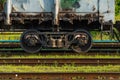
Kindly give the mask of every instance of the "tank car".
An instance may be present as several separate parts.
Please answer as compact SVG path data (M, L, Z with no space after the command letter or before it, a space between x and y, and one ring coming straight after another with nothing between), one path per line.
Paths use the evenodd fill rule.
M90 33L90 31L95 30L102 31L100 32L106 31L110 32L112 36L113 31L113 27L115 11L115 1L113 0L6 0L4 7L5 8L1 11L0 18L0 23L2 24L1 29L6 30L17 29L21 29L25 30L21 36L20 41L21 46L23 50L29 53L36 53L40 51L40 50L44 48L61 49L71 49L76 52L80 53L89 51L92 45L92 37Z

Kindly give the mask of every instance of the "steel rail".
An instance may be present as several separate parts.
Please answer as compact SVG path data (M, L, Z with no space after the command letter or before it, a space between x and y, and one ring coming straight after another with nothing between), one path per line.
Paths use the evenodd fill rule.
M120 52L120 43L116 42L118 43L105 43L101 42L103 43L96 43L98 42L91 44L93 45L90 51L91 53L91 51L94 52L100 52L98 51L102 52L100 51L104 52L109 51L110 52L114 52L112 51L116 52ZM0 52L10 52L8 51L17 52L23 52L23 49L20 48L20 45L19 40L9 40L11 41L7 40L4 40L2 41L3 43L0 42ZM43 49L40 51L49 51L47 50L52 51L72 51L69 49L55 49L57 50L53 49Z
M114 49L119 49L120 47L120 43L93 43L92 45L92 49L95 49L100 48L98 49L102 48L100 49L105 48L103 49L107 48L105 49L109 48ZM17 41L14 43L6 43L6 41L2 41L4 42L0 44L0 48L5 48L3 49L8 48L20 48L20 43L17 43Z
M120 58L116 59L112 58L114 59L110 58L108 59L96 58L92 59L94 58L82 58L84 59L78 58L21 58L23 59L19 58L12 58L14 59L10 58L9 59L7 58L1 58L0 61L0 65L4 65L8 64L15 65L39 65L43 64L46 65L55 65L53 64L60 65L68 64L81 65L96 65L94 66L101 65L120 65Z
M99 53L104 52L110 52L111 54L111 52L115 52L115 53L112 53L112 54L116 55L115 54L117 52L120 52L120 48L118 47L112 47L114 48L110 47L112 48L102 47L96 47L98 48L94 48L90 49L89 53L93 52L91 53L101 52ZM14 47L14 44L11 48L11 46L4 47L6 46L0 47L0 53L11 52L15 53L16 52L20 53L23 52L25 53L23 49L21 48L20 47L20 46L15 45ZM47 51L54 52L52 51L57 52L61 51L65 52L63 51L68 52L73 50L70 49L41 49L40 53L41 52L45 51L49 52ZM104 53L104 54L108 54L109 53ZM77 54L76 52L75 54ZM86 52L85 54L87 54Z
M119 41L117 40L93 40L93 43L119 43ZM10 42L14 43L12 42L18 42L19 44L20 40L0 40L0 42L5 42L12 43ZM14 35L12 33L7 36L12 35ZM8 33L5 33L2 35L6 34ZM18 33L19 34L14 34L16 35L20 34Z
M120 47L120 43L93 43L93 45L92 43L93 47ZM11 41L11 43L9 43L6 41L1 41L4 43L0 43L0 47L16 47L14 46L20 47L20 43L17 43L20 41L17 40L14 42Z
M53 72L49 73L47 72L45 73L0 73L0 80L120 80L120 73L112 73L114 72L108 73L81 73L77 72L69 73L70 72L66 73L61 73L63 72L59 73L51 73Z

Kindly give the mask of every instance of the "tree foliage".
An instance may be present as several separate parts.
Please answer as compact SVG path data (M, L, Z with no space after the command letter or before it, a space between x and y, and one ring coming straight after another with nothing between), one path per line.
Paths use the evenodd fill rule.
M116 15L120 14L120 0L116 0L116 3L115 8L116 6L115 11Z
M0 0L0 11L3 10L4 4L6 0Z
M0 4L5 4L3 3L7 0L0 0Z

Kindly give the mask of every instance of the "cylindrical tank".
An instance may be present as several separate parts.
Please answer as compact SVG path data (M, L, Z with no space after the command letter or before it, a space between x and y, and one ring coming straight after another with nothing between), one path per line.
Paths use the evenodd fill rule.
M54 0L11 0L12 2L13 10L14 8L13 12L28 12L32 13L37 12L52 12L54 8Z
M65 11L74 12L74 14L79 15L85 15L93 13L97 13L99 12L101 16L105 17L103 18L105 22L107 22L111 20L113 22L114 22L115 8L115 0L10 0L12 4L11 3L13 11L14 12L28 12L32 13L39 12L52 12L56 19L58 15L57 15L58 13L58 9L54 7L59 7L54 5L56 4L54 3L57 1L60 3L55 3L58 4L59 4L60 8L59 11L60 9L59 13L62 12L67 12ZM9 2L9 0L8 0L8 4ZM57 12L55 12L56 10Z
M66 11L73 12L77 12L74 14L79 15L85 15L93 13L98 13L99 10L100 15L104 17L104 21L107 22L111 20L113 22L114 22L115 10L115 0L60 0L61 2L60 1L61 7L61 12L66 12L64 11L68 12Z

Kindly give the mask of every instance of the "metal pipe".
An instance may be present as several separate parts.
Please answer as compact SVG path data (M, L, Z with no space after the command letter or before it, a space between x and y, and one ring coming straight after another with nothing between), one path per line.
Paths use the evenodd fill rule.
M19 40L0 40L0 43L19 43L21 41Z
M54 25L58 25L59 23L58 19L59 9L59 2L61 1L57 0L54 0L55 7L54 5L55 9L54 7Z
M5 11L6 17L5 24L8 25L12 24L9 22L11 22L10 19L11 10L12 10L11 0L7 0L6 5L6 13Z

